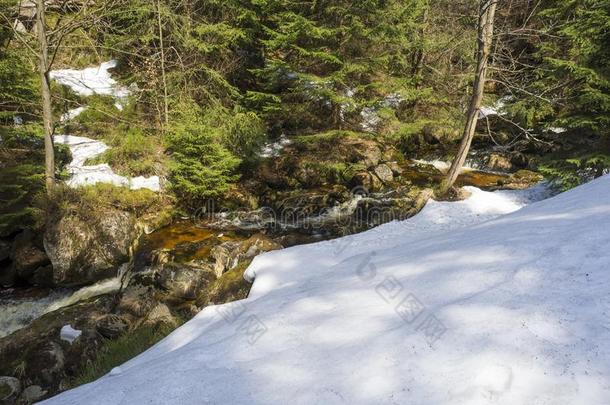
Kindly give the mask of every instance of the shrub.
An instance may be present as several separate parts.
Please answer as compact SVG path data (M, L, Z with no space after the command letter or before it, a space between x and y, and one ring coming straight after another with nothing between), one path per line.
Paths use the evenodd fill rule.
M201 114L199 109L191 105L183 107L175 124L171 127L167 137L167 143L172 159L170 170L170 181L174 192L185 206L192 208L207 198L217 198L229 190L229 186L239 178L236 171L241 161L226 148L222 142L224 138L223 127L213 120L218 116L215 112L205 114Z

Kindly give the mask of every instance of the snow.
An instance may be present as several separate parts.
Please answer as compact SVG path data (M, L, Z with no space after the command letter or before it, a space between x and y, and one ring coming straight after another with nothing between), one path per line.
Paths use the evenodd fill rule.
M117 64L116 59L103 63L99 66L91 67L80 70L70 69L56 70L50 71L50 78L70 88L76 93L83 96L90 96L95 94L104 95L109 95L119 99L126 99L130 93L128 88L118 85L111 76L109 69L115 68Z
M610 175L544 201L527 204L545 196L545 188L490 193L471 188L472 196L466 201L452 203L431 201L420 214L403 222L392 222L363 233L338 239L271 252L256 257L245 275L256 278L247 300L207 308L149 350L120 366L120 371L50 399L45 404L177 404L182 403L345 404L500 404L607 405L610 401L610 249Z
M431 160L418 159L414 159L413 162L415 163L427 165L431 165L441 172L445 173L450 169L452 162L445 161L437 159ZM462 168L462 172L463 171L475 170L467 161Z
M512 96L504 96L496 101L493 106L484 106L479 109L479 119L485 118L491 116L506 115L503 111L507 104L512 100Z
M98 183L108 183L120 186L125 186L135 190L136 189L147 188L153 191L160 191L160 180L158 176L129 178L116 174L108 164L85 165L86 161L99 155L107 150L108 146L102 142L88 138L70 135L58 135L54 136L54 143L69 145L73 160L67 165L67 170L71 176L67 183L69 187L76 187L86 185L92 185Z
M60 339L65 341L71 344L82 334L81 330L74 329L71 325L65 325L61 328L60 333Z
M265 158L276 157L280 155L282 150L293 142L284 134L282 134L279 139L275 142L266 144L262 149L259 155L260 157Z

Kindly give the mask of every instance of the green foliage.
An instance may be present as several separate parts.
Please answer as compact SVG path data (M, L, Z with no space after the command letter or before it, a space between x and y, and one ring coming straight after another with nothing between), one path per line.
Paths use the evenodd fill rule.
M539 171L548 179L554 182L558 188L562 191L568 190L609 172L610 172L610 154L598 153L593 153L580 156L576 158L558 159L550 159L539 167Z
M41 224L44 208L41 202L44 191L44 160L43 149L42 128L38 125L30 124L14 127L0 127L0 136L2 140L0 144L0 236L6 236L21 229L36 228ZM56 162L59 167L67 161L69 153L66 147L62 145L56 145Z
M118 366L135 357L158 342L170 333L175 327L165 324L151 326L145 325L128 332L115 340L104 340L96 355L95 359L91 362L84 362L83 366L71 380L69 384L71 388L88 383L97 379L111 371L114 367Z
M207 198L216 198L228 191L230 184L238 179L237 169L241 160L235 156L221 143L226 135L221 127L217 125L218 111L200 111L191 104L180 109L180 113L169 131L167 138L168 148L171 154L172 162L170 173L170 180L174 191L182 204L188 207L193 207Z
M107 135L106 138L110 138L108 143L110 147L106 152L86 162L86 164L97 164L103 162L107 163L120 174L133 177L138 176L149 176L159 174L159 170L161 170L165 161L164 156L160 151L161 147L160 142L153 134L146 134L140 129L131 127L121 131L113 132L111 136Z
M46 204L53 211L59 212L76 209L80 212L86 212L93 217L97 216L105 207L110 207L132 212L136 215L140 216L148 212L154 212L159 210L164 204L164 198L151 190L145 189L131 190L127 188L105 183L100 183L93 185L84 186L74 189L61 184L56 186Z
M535 126L550 127L565 127L582 136L610 136L610 51L607 44L610 43L610 0L566 0L552 1L548 0L542 3L536 16L534 28L539 29L544 35L543 40L527 45L526 54L531 58L526 63L533 67L528 73L528 87L525 94L519 94L520 101L513 107L515 116L527 129Z

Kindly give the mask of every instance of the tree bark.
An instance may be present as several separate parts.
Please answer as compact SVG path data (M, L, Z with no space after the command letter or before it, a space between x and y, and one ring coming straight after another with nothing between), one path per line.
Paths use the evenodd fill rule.
M494 22L496 7L499 0L481 0L479 8L478 37L477 69L473 86L473 92L469 106L466 123L458 150L446 177L439 190L441 195L445 195L453 186L464 164L470 148L478 120L483 96L489 58L493 41Z
M162 79L164 94L163 102L164 104L164 128L166 128L168 124L169 120L168 93L166 77L165 64L165 54L164 43L161 14L161 7L160 0L157 0L157 17L160 46L161 67Z
M53 138L53 121L51 105L51 96L49 72L48 46L45 19L45 7L44 0L36 0L36 27L39 46L38 54L39 58L39 71L41 83L41 97L43 112L44 139L45 149L45 176L47 193L50 194L55 184L55 162Z

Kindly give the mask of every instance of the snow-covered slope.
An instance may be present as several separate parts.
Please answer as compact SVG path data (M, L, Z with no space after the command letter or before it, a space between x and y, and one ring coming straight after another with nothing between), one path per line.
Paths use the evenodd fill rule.
M431 203L412 220L387 224L364 233L332 241L291 248L258 256L246 272L257 279L248 300L206 309L151 349L97 381L50 399L48 404L285 404L491 404L608 405L610 399L610 175L586 185L489 221L485 220L517 209L532 198L532 193L505 192L487 193L476 190L468 201L457 203Z

